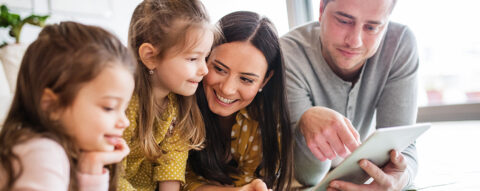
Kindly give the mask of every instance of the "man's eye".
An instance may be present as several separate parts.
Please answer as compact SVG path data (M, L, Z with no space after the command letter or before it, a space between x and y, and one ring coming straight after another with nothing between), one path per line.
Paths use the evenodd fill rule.
M348 24L351 22L337 18L337 21L341 23L342 24Z

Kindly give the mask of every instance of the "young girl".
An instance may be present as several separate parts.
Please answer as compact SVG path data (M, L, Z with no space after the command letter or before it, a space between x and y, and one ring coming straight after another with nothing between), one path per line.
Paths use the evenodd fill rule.
M122 163L126 173L120 179L119 190L179 190L181 184L184 180L188 149L199 149L202 145L205 136L203 123L200 113L193 95L197 88L198 84L208 72L205 61L205 57L209 54L214 37L206 11L199 0L145 0L137 6L132 16L129 32L129 45L136 57L138 66L134 95L127 110L127 115L132 125L124 132L124 137L132 151Z
M16 90L12 105L0 134L0 190L107 190L109 185L109 174L104 165L119 162L128 154L129 148L121 137L123 130L130 124L124 113L134 88L134 80L135 62L132 54L121 43L118 39L108 32L98 27L84 25L72 22L64 22L59 24L47 26L42 30L37 39L28 48L23 58L19 72Z
M284 67L278 39L274 26L268 19L252 12L234 12L223 17L219 22L224 38L221 43L215 45L208 59L208 67L210 71L202 82L203 86L196 94L206 127L206 145L204 150L190 152L189 160L189 168L185 190L229 190L262 191L268 188L276 190L289 190L292 174L292 133L286 104Z

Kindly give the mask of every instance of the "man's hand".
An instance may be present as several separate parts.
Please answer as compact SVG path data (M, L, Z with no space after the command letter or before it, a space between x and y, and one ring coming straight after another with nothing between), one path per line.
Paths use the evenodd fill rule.
M344 158L351 152L353 152L360 144L359 135L351 123L347 118L335 111L324 107L315 106L307 110L302 116L299 123L299 127L306 140L307 145L311 151L319 160L324 161L328 159L332 160L338 155Z
M359 185L343 181L336 180L332 181L329 185L328 191L334 191L338 190L345 191L395 191L403 189L407 183L408 175L405 171L407 166L404 156L393 149L390 153L390 161L382 170L374 164L369 161L364 159L359 162L360 167L375 180L370 184L363 184Z

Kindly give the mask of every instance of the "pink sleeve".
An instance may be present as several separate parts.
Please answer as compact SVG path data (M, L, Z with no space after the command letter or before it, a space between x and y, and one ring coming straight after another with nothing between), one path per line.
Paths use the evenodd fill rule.
M107 169L104 169L103 173L99 175L93 175L89 174L77 173L77 175L80 187L80 191L107 191L109 186L109 173Z
M53 191L63 191L68 190L70 175L69 170L70 168L67 156L63 148L55 141L45 138L36 138L22 144L15 146L14 151L20 158L23 168L23 172L15 183L13 190L35 190L40 191L44 190Z

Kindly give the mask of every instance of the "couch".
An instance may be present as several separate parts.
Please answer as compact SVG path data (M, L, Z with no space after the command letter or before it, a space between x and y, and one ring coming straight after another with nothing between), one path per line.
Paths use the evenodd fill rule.
M27 45L23 44L12 44L0 49L0 127L2 127L6 116L9 110L14 93L15 90L16 80L22 57L26 49Z

